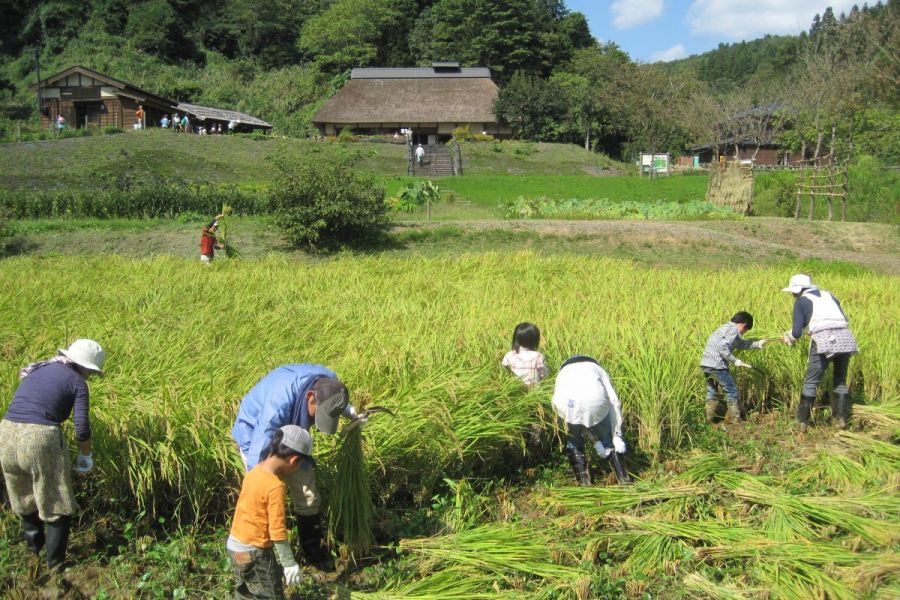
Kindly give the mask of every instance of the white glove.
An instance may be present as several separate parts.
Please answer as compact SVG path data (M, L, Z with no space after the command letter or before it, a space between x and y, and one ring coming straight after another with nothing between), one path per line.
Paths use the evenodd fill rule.
M598 455L603 458L607 458L611 454L613 450L604 446L601 441L595 441L594 448Z
M748 368L749 370L753 366L737 358L734 364L738 367Z
M302 576L299 565L295 563L294 566L284 567L284 577L286 585L299 585L302 580Z
M80 473L87 473L91 471L94 465L92 454L85 455L80 453L77 456L75 469Z
M795 344L797 340L793 337L792 332L788 331L784 333L783 337L783 341L786 345L791 346Z
M752 346L753 348L760 349L764 348L764 346L770 341L767 339L761 339L756 341L755 341Z
M626 451L626 445L623 439L619 436L613 436L613 446L616 453L620 454L624 454Z

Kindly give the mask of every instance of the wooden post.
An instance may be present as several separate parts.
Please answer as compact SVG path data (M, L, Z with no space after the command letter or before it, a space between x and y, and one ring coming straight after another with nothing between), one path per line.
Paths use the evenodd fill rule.
M806 173L801 164L801 168L798 172L798 179L796 185L797 191L797 195L794 218L798 220L802 207L802 195L803 185L805 181L806 177Z
M828 185L827 189L828 215L828 220L831 221L833 220L833 209L832 182L834 177L832 168L828 166L827 177Z
M846 164L842 170L843 185L842 188L842 203L841 220L842 222L846 221L847 203L847 199L849 191L849 177L848 172L849 168Z
M814 165L811 179L810 194L810 198L808 214L808 220L811 221L813 220L815 211L816 189L818 178L818 168Z

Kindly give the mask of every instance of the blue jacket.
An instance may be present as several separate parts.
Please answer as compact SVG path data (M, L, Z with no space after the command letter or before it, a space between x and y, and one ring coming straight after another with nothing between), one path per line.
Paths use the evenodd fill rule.
M300 426L308 431L310 423L305 397L315 380L323 376L336 377L334 372L321 365L303 364L289 364L276 368L258 382L241 401L236 420L232 430L232 436L247 460L247 469L251 469L268 455L269 447L275 430L285 425L292 424Z

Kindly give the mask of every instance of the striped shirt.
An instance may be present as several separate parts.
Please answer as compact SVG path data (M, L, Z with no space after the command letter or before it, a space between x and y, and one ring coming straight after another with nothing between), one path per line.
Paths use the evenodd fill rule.
M501 366L509 369L527 385L532 385L536 384L546 377L549 371L544 362L544 358L542 354L536 351L522 348L518 352L513 350L507 353L501 361Z
M720 327L709 337L700 362L700 367L711 369L727 369L730 364L735 362L738 358L732 353L736 349L748 349L754 346L754 340L743 339L737 329L737 325L731 321Z

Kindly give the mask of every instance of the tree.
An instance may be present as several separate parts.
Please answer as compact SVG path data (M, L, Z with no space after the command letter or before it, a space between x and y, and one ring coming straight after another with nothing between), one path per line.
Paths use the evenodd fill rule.
M377 185L371 176L354 173L340 161L308 161L299 162L282 160L276 163L277 173L272 188L270 200L277 224L284 232L291 244L314 252L331 251L347 246L358 246L377 241L388 225L387 206L384 200L384 190Z
M528 140L539 141L552 139L564 120L567 108L563 96L551 82L522 72L515 73L509 82L500 89L494 111L501 123L511 128L515 137Z
M197 48L194 42L185 35L184 22L166 0L152 0L148 2L135 5L131 10L125 30L126 34L136 48L158 56L171 62L187 59L202 62L204 58Z

